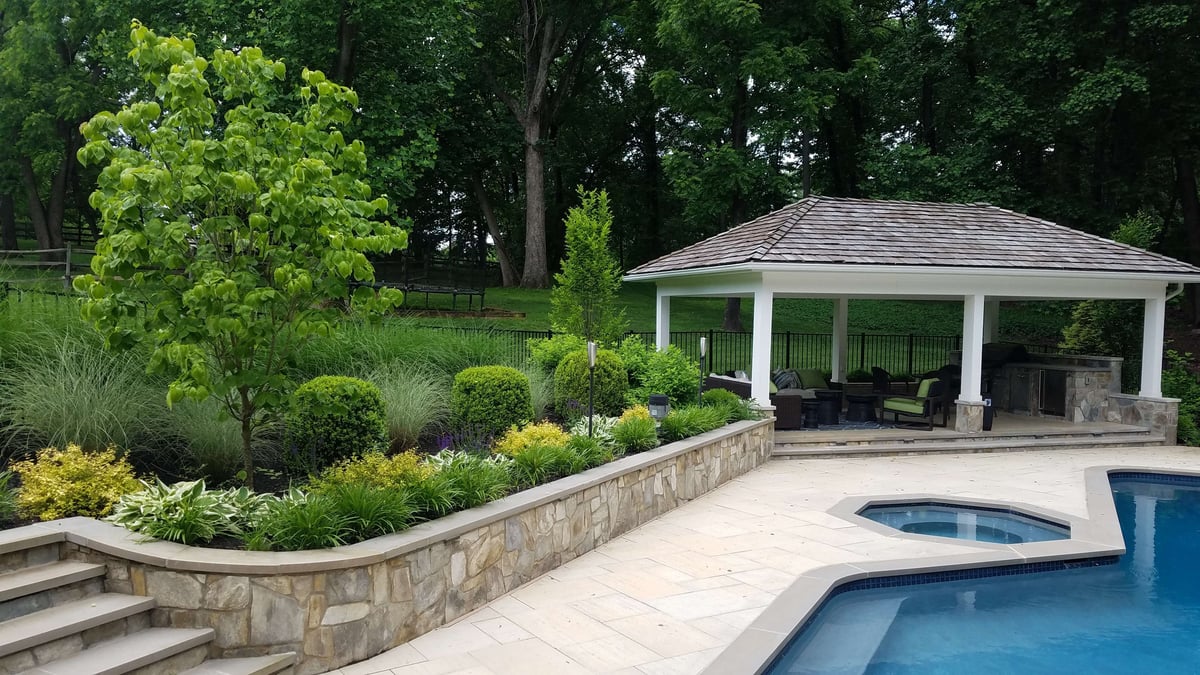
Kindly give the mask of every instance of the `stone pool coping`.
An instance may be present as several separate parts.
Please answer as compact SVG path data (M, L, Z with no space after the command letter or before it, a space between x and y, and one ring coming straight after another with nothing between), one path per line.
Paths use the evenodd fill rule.
M116 525L90 518L76 517L35 524L18 529L26 533L40 528L57 541L65 541L134 562L185 572L252 575L302 574L337 570L380 563L558 500L566 493L580 492L627 474L646 469L724 439L773 423L771 418L738 422L645 452L626 456L603 465L513 494L487 504L416 525L404 531L354 544L328 549L287 552L269 552L205 548L158 540L145 541L142 536ZM0 551L4 547L5 532L0 532Z
M1113 497L1110 476L1123 473L1143 473L1200 477L1200 471L1158 468L1134 465L1107 465L1085 468L1084 477L1088 518L1070 515L1022 502L955 498L938 495L907 493L903 495L859 496L844 499L827 512L885 536L928 541L945 539L901 532L860 516L856 513L868 503L901 503L929 499L971 506L998 506L1019 509L1068 524L1072 535L1068 540L1039 542L1011 545L955 540L956 544L979 550L961 554L826 565L801 575L762 612L759 617L709 664L702 675L739 675L763 673L805 623L840 586L863 579L966 570L970 569L1120 555L1125 553L1124 541Z

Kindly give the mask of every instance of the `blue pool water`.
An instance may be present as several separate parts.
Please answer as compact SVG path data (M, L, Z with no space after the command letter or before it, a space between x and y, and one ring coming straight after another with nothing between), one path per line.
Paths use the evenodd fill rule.
M767 672L773 675L786 673L871 674L1012 673L1200 673L1200 479L1116 478L1111 484L1128 552L1111 564L1044 572L849 591L831 597Z
M1069 537L1069 529L1043 520L1005 509L978 508L934 502L867 506L858 515L901 531L910 533L995 543L1011 544L1065 539Z

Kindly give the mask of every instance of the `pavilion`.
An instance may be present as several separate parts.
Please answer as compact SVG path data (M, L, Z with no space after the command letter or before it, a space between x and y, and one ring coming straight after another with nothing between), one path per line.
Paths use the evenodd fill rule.
M1001 300L1119 299L1143 301L1143 340L1139 397L1161 401L1163 339L1166 303L1189 283L1200 283L1200 268L1160 255L988 204L955 204L851 199L813 196L629 270L625 281L656 283L656 341L661 350L669 343L671 297L753 297L751 396L762 403L768 400L773 299L778 298L825 298L834 300L832 365L833 380L844 381L847 361L847 320L849 299L876 298L961 301L963 305L962 379L955 426L960 431L977 431L983 404L982 347L995 339Z

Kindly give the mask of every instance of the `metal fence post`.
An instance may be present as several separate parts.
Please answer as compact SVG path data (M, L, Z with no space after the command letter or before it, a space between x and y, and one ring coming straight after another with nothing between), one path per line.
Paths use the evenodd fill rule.
M725 372L717 367L718 362L716 358L715 347L714 330L710 328L708 331L708 349L709 355L708 359L709 367L718 372Z
M65 272L64 281L65 289L70 290L72 285L72 245L70 241L65 242Z
M912 376L914 368L914 336L911 332L908 336L908 361L907 374Z
M790 331L785 331L785 361L784 368L791 368L791 335Z
M862 333L860 336L860 358L859 369L865 369L866 357L866 334Z

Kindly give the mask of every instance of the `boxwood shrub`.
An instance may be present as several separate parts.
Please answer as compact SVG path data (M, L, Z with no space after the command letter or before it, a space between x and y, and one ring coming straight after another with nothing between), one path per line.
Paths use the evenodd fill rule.
M588 357L585 349L571 353L562 359L555 371L555 408L563 418L572 421L581 416L586 416L589 397L589 378ZM600 415L615 416L622 412L628 387L628 377L623 362L614 351L600 349L597 353L594 400L595 412Z
M388 447L388 434L386 409L379 387L360 379L341 376L319 376L299 386L294 393L287 420L289 439L298 456L313 468L323 466L365 452Z
M480 366L464 369L455 376L451 394L451 407L455 425L459 428L480 429L495 434L531 420L534 416L529 378L517 369L505 366Z

